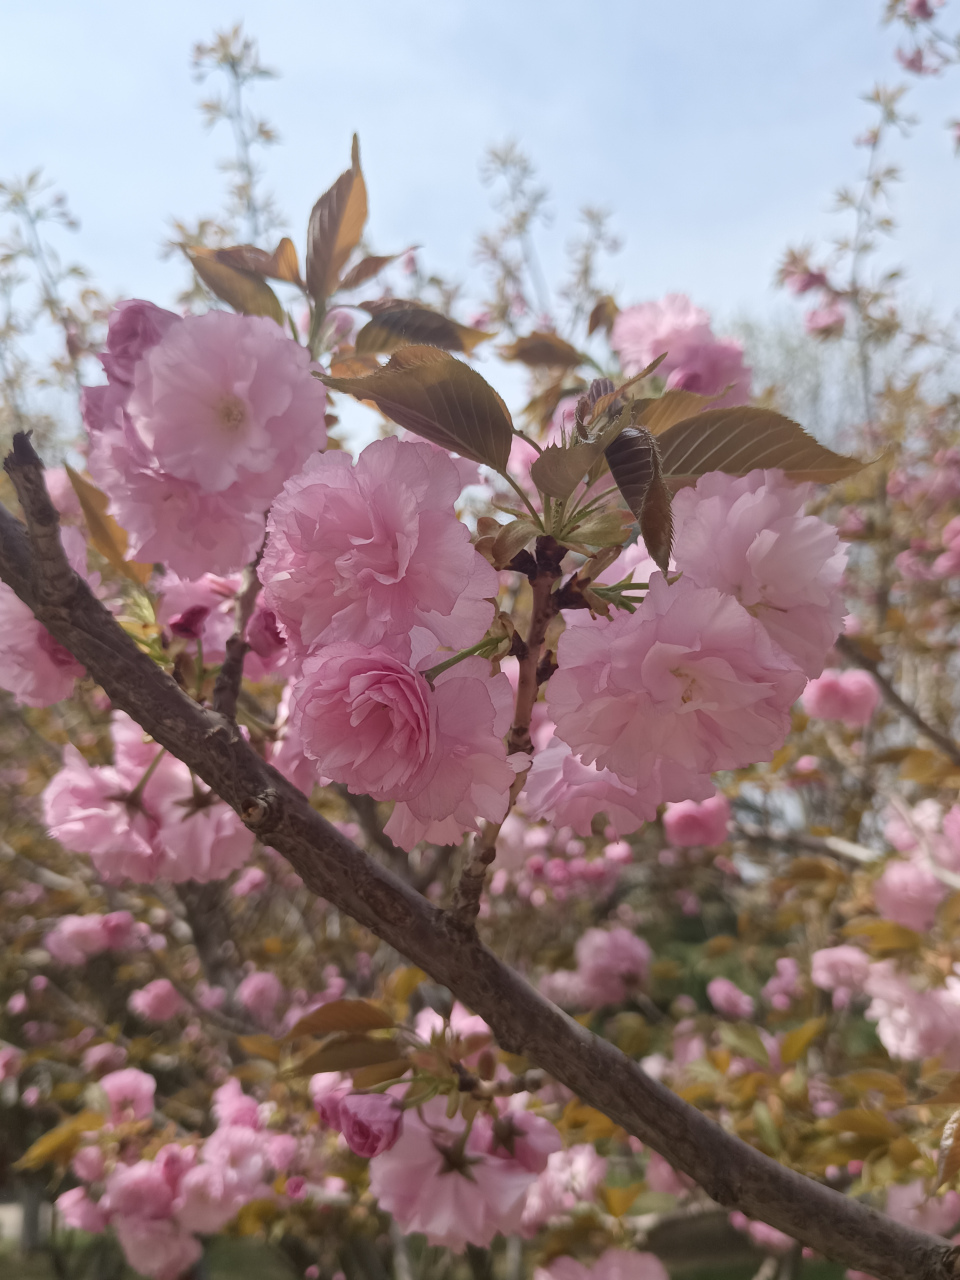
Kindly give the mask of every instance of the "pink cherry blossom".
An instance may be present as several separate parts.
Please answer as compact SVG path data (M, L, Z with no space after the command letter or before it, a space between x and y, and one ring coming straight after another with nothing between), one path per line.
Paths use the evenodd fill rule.
M441 845L458 843L466 831L479 831L481 820L500 822L507 812L509 792L516 775L507 757L503 739L510 726L513 712L513 694L505 674L490 676L488 662L472 657L440 674L433 683L436 714L436 745L433 768L416 794L395 805L384 831L397 845L408 850L421 840Z
M846 321L846 312L842 304L838 301L834 301L809 311L804 318L804 326L807 333L816 337L837 336L843 333Z
M178 1222L184 1229L205 1234L214 1234L222 1230L250 1198L248 1191L231 1171L208 1163L201 1163L187 1170L180 1181L173 1207Z
M367 445L353 466L348 454L333 451L314 459L286 485L270 516L268 541L259 569L267 606L272 609L293 646L306 653L321 646L348 641L371 647L388 641L399 657L410 658L410 630L423 628L441 645L460 650L481 639L491 620L498 583L496 572L472 547L468 529L456 518L453 505L461 486L456 467L441 450L390 437Z
M127 1119L145 1119L153 1113L156 1082L152 1076L135 1068L128 1068L112 1072L102 1077L99 1083L107 1098L112 1120L117 1123Z
M100 1180L103 1176L105 1165L105 1158L101 1149L96 1146L86 1146L79 1149L74 1156L71 1162L71 1168L75 1175L82 1180L89 1183Z
M608 930L588 928L576 942L575 956L585 998L591 1004L618 1003L626 999L630 992L642 987L645 983L652 952L647 942L623 927Z
M918 1230L937 1235L945 1235L955 1228L960 1217L960 1194L952 1190L948 1191L942 1196L931 1196L922 1178L906 1184L894 1184L888 1188L885 1210L888 1215L897 1221Z
M0 583L0 687L9 690L20 703L36 707L51 705L71 695L76 680L85 674L85 670L66 649L59 644L6 583ZM78 529L67 526L61 530L62 542L69 561L76 572L86 577L86 541Z
M259 1129L260 1125L258 1104L254 1098L244 1093L241 1082L232 1076L224 1084L214 1091L212 1110L218 1126L229 1125Z
M695 487L681 490L672 501L675 526L674 554L677 568L701 587L715 587L734 596L766 629L772 640L788 653L808 676L819 675L826 656L841 630L845 607L840 590L846 555L834 527L814 516L803 515L803 507L813 491L810 485L795 486L787 482L780 470L755 470L740 478L713 471L700 478Z
M92 1046L83 1053L81 1064L85 1073L92 1075L100 1071L111 1072L118 1072L127 1059L127 1050L121 1046L107 1042Z
M202 1256L202 1247L197 1239L171 1219L157 1219L133 1217L117 1217L112 1224L128 1262L137 1272L154 1280L179 1280Z
M285 1172L291 1168L297 1159L299 1148L299 1142L292 1134L277 1133L267 1136L266 1145L269 1163L276 1171Z
M724 843L727 838L727 829L730 817L730 805L725 795L719 792L701 802L690 800L668 804L663 817L664 830L669 843L675 847L715 846Z
M204 1161L232 1174L236 1184L250 1199L265 1189L262 1184L268 1167L268 1162L264 1135L246 1125L225 1124L218 1127L215 1131L203 1144L202 1152Z
M363 1157L374 1157L388 1150L395 1145L401 1133L404 1113L393 1098L382 1094L349 1094L339 1102L339 1124L345 1140L354 1153Z
M534 1268L534 1280L669 1280L668 1273L662 1262L650 1252L609 1248L589 1267L567 1255L554 1258L548 1266Z
M395 1145L370 1161L370 1190L384 1211L392 1214L404 1233L423 1232L429 1244L462 1251L468 1243L486 1246L497 1233L514 1234L519 1230L527 1192L536 1176L507 1154L489 1152L483 1126L476 1123L462 1147L463 1121L446 1119L444 1100L438 1098L405 1113L402 1131Z
M145 1020L153 1022L163 1022L171 1019L187 1009L187 1005L183 998L168 979L160 978L149 983L140 990L131 994L128 1000L128 1005L132 1012Z
M803 677L783 652L773 646L764 629L733 598L714 589L700 588L685 578L671 587L660 574L653 574L646 599L636 613L620 615L604 625L570 628L559 638L559 668L547 687L547 704L560 736L586 761L609 769L656 804L666 800L705 799L713 792L708 774L717 769L737 768L772 756L789 729L789 708L803 687Z
M667 389L685 389L705 395L718 395L730 388L716 403L721 406L748 403L750 396L751 371L743 364L743 348L737 341L716 339L712 331L708 314L696 306L684 294L668 294L660 302L649 302L624 309L617 316L610 335L611 348L619 355L622 369L627 376L634 375L659 355L666 353L666 358L657 369L657 375L666 379Z
M99 358L111 382L132 386L137 362L163 338L170 328L181 320L177 314L140 299L129 299L117 303L110 316L105 347Z
M775 973L765 984L762 991L764 997L775 1009L786 1011L794 1000L803 996L803 987L800 981L799 965L794 957L778 957L775 966Z
M230 891L231 896L241 898L246 897L263 889L269 880L266 874L261 868L252 866L245 869L233 884Z
M55 1202L58 1213L67 1227L95 1234L101 1233L106 1229L108 1222L107 1216L89 1196L85 1188L77 1187L60 1195Z
M546 748L537 752L527 777L521 802L526 813L533 820L547 820L555 826L570 826L579 836L591 836L594 816L602 812L618 836L632 833L656 817L656 806L623 783L609 770L585 763L560 739L554 737Z
M548 1157L547 1165L529 1192L522 1220L523 1234L530 1235L551 1219L570 1212L582 1203L592 1201L605 1178L607 1170L607 1159L599 1154L593 1144L577 1144L565 1150L558 1150Z
M84 963L86 959L107 949L107 942L102 922L104 917L97 915L80 916L70 914L60 918L52 930L44 936L43 944L54 960L63 965L76 966Z
M264 971L251 973L241 981L236 990L236 997L240 1004L264 1026L271 1026L275 1018L277 1005L284 996L284 986L273 972Z
M132 1215L154 1218L164 1218L170 1216L173 1202L173 1193L159 1166L153 1160L141 1160L131 1165L118 1163L106 1179L105 1193L100 1205L112 1214L127 1216Z
M905 975L898 972L891 960L872 963L863 990L873 998L866 1012L867 1018L877 1023L877 1035L891 1057L906 1061L916 1061L935 1056L943 1057L943 1066L955 1070L960 1068L960 1035L958 1031L958 994L954 985L934 990L921 990Z
M755 1009L755 1002L751 997L729 979L722 977L716 977L707 984L707 994L715 1009L724 1016L736 1019L752 1019Z
M861 991L870 971L870 959L860 948L850 945L841 945L835 947L821 949L813 953L811 960L811 980L816 987L833 992L833 1006L838 1009L847 1007L853 995Z
M886 918L918 932L923 932L930 928L936 917L937 908L950 890L924 863L894 859L889 862L873 887L874 900L877 910Z
M871 674L860 669L837 670L828 669L816 679L810 681L803 692L802 701L804 709L813 718L829 720L840 720L850 728L864 727L869 722L881 700L880 690Z

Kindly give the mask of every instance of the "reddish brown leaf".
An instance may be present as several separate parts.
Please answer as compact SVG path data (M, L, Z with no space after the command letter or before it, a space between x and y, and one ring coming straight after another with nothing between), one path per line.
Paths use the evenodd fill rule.
M243 245L214 250L217 261L229 266L264 277L272 278L297 284L301 284L298 259L295 247L289 238L283 237L272 255L254 245Z
M513 437L512 421L504 401L475 370L438 347L413 345L400 348L385 367L364 377L342 378L320 375L327 387L375 404L385 416L436 444L503 472L506 468Z
M340 175L332 187L319 198L310 215L307 234L306 283L308 291L317 303L323 303L338 286L341 271L360 240L367 217L367 193L360 165L358 140L354 134L351 168Z
M344 275L339 284L339 289L345 291L351 290L372 279L383 269L398 258L399 254L383 256L367 256L362 259Z
M499 349L500 357L508 361L517 361L531 367L542 366L557 368L573 368L583 363L584 357L578 350L554 333L546 331L536 331L515 341Z
M218 251L197 247L184 250L198 276L215 295L242 314L266 316L273 319L280 325L284 326L284 312L279 300L260 275L237 268L220 261L217 256Z
M598 329L603 328L608 335L619 312L619 309L613 297L608 294L599 299L591 312L588 323L588 334L592 335Z
M344 999L328 1003L301 1018L285 1036L284 1042L308 1035L321 1037L334 1032L348 1032L353 1033L389 1028L394 1025L393 1019L384 1010L364 1000Z
M664 484L660 453L655 439L645 427L625 427L604 452L611 473L625 501L639 522L647 549L663 572L667 572L672 542L672 518L669 492Z
M469 354L480 343L493 336L491 333L466 327L424 306L405 306L380 309L358 333L355 340L355 351L359 354L392 352L406 345L429 345Z

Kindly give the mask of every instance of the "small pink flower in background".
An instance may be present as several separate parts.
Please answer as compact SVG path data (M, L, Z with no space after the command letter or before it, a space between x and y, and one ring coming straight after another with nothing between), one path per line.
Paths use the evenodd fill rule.
M187 1006L183 998L168 979L160 978L149 983L139 991L132 993L128 1000L128 1007L137 1015L147 1021L156 1022L168 1021L186 1010Z
M547 705L560 737L587 761L609 769L655 805L665 800L706 799L714 790L709 775L717 769L735 768L771 757L789 730L789 708L803 687L803 677L783 651L773 646L764 628L729 595L702 588L685 578L670 587L661 574L653 574L646 599L635 614L621 614L602 627L570 627L559 637L558 669L547 687Z
M784 1233L765 1223L747 1218L741 1211L735 1211L729 1215L729 1221L736 1229L746 1233L757 1247L773 1253L784 1253L793 1248L795 1241Z
M718 395L730 388L716 404L720 406L748 403L750 396L751 371L743 364L743 348L737 341L716 339L712 331L708 314L695 306L684 294L668 294L661 301L642 304L621 310L614 322L610 337L611 347L619 356L623 371L628 377L636 374L660 354L667 353L656 374L666 379L667 389L685 389L704 395Z
M277 1133L267 1136L266 1145L269 1163L277 1172L287 1172L296 1161L299 1149L299 1143L296 1137L290 1134Z
M77 1187L60 1195L55 1202L58 1213L65 1225L71 1228L95 1234L105 1231L108 1224L108 1217L89 1196L84 1188Z
M103 1176L105 1165L105 1158L100 1148L95 1146L80 1147L71 1162L71 1168L77 1177L88 1183L99 1181Z
M120 1070L127 1059L127 1050L121 1046L109 1043L103 1043L88 1048L83 1054L81 1061L82 1069L88 1074L94 1074L99 1071L116 1072Z
M908 16L923 21L930 21L934 16L935 10L943 5L944 0L907 0L906 9Z
M918 1179L906 1184L894 1184L888 1188L885 1210L890 1217L903 1224L936 1235L944 1235L955 1227L960 1217L960 1195L955 1191L948 1191L942 1196L930 1196L923 1180Z
M829 720L840 720L850 728L862 727L868 724L881 700L880 690L870 673L859 669L836 670L829 669L816 679L809 682L802 695L802 704L807 714L815 718Z
M112 1224L130 1267L153 1280L179 1280L202 1256L203 1250L199 1241L170 1218L156 1219L145 1217L118 1217Z
M641 988L646 981L651 955L649 944L625 928L618 927L610 930L587 929L578 940L575 949L578 970L587 999L596 1003L616 1003L626 999L630 991Z
M23 1106L29 1108L33 1108L37 1106L41 1099L40 1089L36 1086L30 1086L23 1090L20 1100Z
M783 281L787 288L796 295L801 295L818 288L825 288L828 284L827 276L823 271L797 268L787 268L784 272Z
M923 932L933 925L939 905L949 892L948 887L923 863L895 859L890 861L873 887L874 902L879 913L886 918L918 932Z
M841 303L835 301L809 311L804 318L804 326L807 333L817 337L833 337L842 334L846 321L846 312Z
M154 1077L135 1068L127 1068L104 1075L99 1083L107 1098L112 1122L117 1123L130 1119L146 1119L153 1113L156 1084Z
M393 1098L382 1094L349 1094L339 1102L339 1124L345 1140L352 1151L361 1157L374 1157L388 1150L397 1142L402 1129L404 1113Z
M410 630L416 628L454 650L471 646L484 635L493 615L488 598L497 594L497 573L472 547L468 529L455 516L454 503L462 487L456 466L440 449L390 437L366 446L354 465L345 452L330 452L314 459L286 485L270 514L269 537L259 569L266 605L273 611L290 642L300 653L347 641L370 647L387 643L399 658L410 659Z
M224 1228L250 1198L246 1188L234 1177L214 1164L202 1163L187 1170L179 1182L174 1208L177 1220L182 1227L192 1232L215 1234Z
M916 1061L935 1056L943 1057L943 1066L953 1070L960 1068L960 1034L958 1030L958 995L956 988L957 979L948 978L945 988L922 990L905 975L898 972L892 961L879 961L871 964L863 989L872 999L865 1015L868 1019L877 1023L877 1034L890 1056L903 1061Z
M803 994L803 987L800 981L799 965L793 957L782 957L776 960L775 973L762 988L762 994L772 1007L781 1011L787 1010L794 999L800 998Z
M684 1195L695 1187L693 1180L673 1168L658 1152L650 1150L644 1179L651 1190L677 1196Z
M254 1129L260 1129L259 1108L256 1099L244 1093L241 1082L232 1076L224 1084L214 1091L212 1110L218 1126L239 1126Z
M230 890L232 897L245 897L260 891L267 884L268 878L265 872L259 867L252 866L245 869L236 880Z
M726 842L730 811L729 801L723 793L717 793L701 802L689 800L668 804L663 817L664 830L670 844L676 847L716 846Z
M101 1206L110 1213L125 1216L134 1215L149 1218L164 1218L171 1215L173 1203L173 1192L164 1176L162 1168L153 1160L142 1160L130 1165L118 1163L106 1179L105 1192Z
M590 1267L567 1255L556 1257L546 1266L534 1268L534 1280L669 1280L668 1273L662 1262L653 1254L649 1252L609 1248Z
M570 826L579 835L586 837L591 834L594 816L601 812L606 814L609 825L620 835L630 834L656 817L656 806L626 785L612 772L584 762L561 740L553 738L546 747L536 753L524 787L522 805L528 817L534 820L546 819L554 826Z
M811 979L814 985L820 989L833 992L833 1002L835 1009L845 1008L854 994L862 990L870 971L870 958L859 948L849 944L815 951L811 959Z
M598 1153L592 1144L577 1144L564 1150L557 1150L548 1156L547 1165L530 1190L523 1213L522 1226L525 1235L532 1234L552 1218L572 1212L578 1205L593 1201L606 1176L608 1161Z
M675 526L674 553L677 568L700 587L714 587L735 597L764 626L773 641L789 654L808 676L819 675L826 656L840 632L845 611L841 589L846 553L833 526L802 511L813 486L789 484L780 470L757 470L738 478L716 471L701 477L695 487L682 489L672 501Z
M121 911L103 915L67 915L60 918L54 927L44 938L44 947L58 963L71 966L81 965L90 957L107 950L123 950L135 941L134 920L129 912Z
M715 1009L724 1016L735 1019L751 1019L755 1011L755 1001L728 978L718 977L711 980L707 985L707 994Z
M264 1026L271 1026L275 1020L277 1006L285 994L284 986L273 972L253 972L241 981L236 990L236 997L240 1004Z
M16 992L7 1000L6 1009L10 1015L15 1017L20 1016L26 1012L28 1007L28 1000L25 992Z

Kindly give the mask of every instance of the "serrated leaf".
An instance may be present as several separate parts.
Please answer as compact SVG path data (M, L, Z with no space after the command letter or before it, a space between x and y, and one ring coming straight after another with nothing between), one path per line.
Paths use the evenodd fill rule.
M356 335L355 350L358 355L374 353L390 353L406 345L427 345L469 354L482 342L492 337L492 333L464 326L441 314L422 306L414 307L403 306L379 311Z
M128 543L128 535L108 511L108 498L98 488L67 464L65 470L80 504L93 546L113 568L134 582L143 585L149 580L153 570L153 565L125 559Z
M364 377L342 378L320 375L326 386L374 403L385 416L436 444L502 473L506 469L513 438L513 426L507 406L496 392L473 368L434 346L406 346L395 353L386 366Z
M22 1170L38 1170L50 1163L66 1164L73 1156L80 1144L82 1134L101 1128L106 1122L107 1118L104 1114L90 1110L84 1110L53 1128L35 1141L12 1167Z
M659 398L649 401L638 418L638 423L646 427L655 436L660 435L670 427L687 420L707 408L717 400L718 396L703 396L687 390L669 390Z
M302 285L297 254L293 242L287 237L283 237L274 252L270 254L254 245L233 246L214 250L215 259L224 264L249 273Z
M226 264L217 259L217 251L200 247L184 248L185 253L199 277L215 295L241 314L269 317L282 327L284 323L284 312L279 300L261 276Z
M315 1073L330 1071L351 1071L357 1068L397 1061L400 1056L400 1046L394 1037L376 1038L361 1034L338 1034L331 1037L316 1050L297 1062L295 1070L297 1075L311 1075Z
M664 478L672 489L694 484L701 475L715 470L740 477L757 468L779 468L792 480L831 483L855 474L865 466L861 461L838 454L822 445L789 418L770 410L741 406L707 410L664 430L658 437L662 457Z
M377 256L371 255L363 258L343 276L339 283L338 290L349 291L374 278L377 274L401 255L400 254Z
M529 367L574 368L584 362L584 356L577 349L554 333L547 331L536 331L500 348L497 353L506 361L517 361Z
M784 1036L780 1051L782 1061L787 1065L795 1063L801 1059L813 1043L824 1031L828 1022L827 1017L817 1017L808 1020L800 1026L789 1031Z
M647 550L664 574L668 571L673 531L670 494L664 482L660 451L656 440L646 427L625 427L604 451L607 464L625 502L638 520Z
M843 1109L821 1122L821 1127L832 1132L840 1133L851 1132L863 1137L882 1139L890 1142L901 1134L901 1127L882 1112L860 1108Z
M318 200L312 209L308 224L306 264L305 269L307 290L317 303L322 303L337 289L342 269L361 238L367 217L367 193L360 165L358 138L353 136L351 165Z
M280 1051L277 1043L269 1034L261 1033L260 1034L242 1035L237 1037L238 1043L243 1051L252 1057L261 1058L274 1063L280 1063Z
M303 1036L321 1037L336 1032L361 1032L394 1027L394 1020L386 1011L366 1001L353 999L344 999L325 1004L302 1017L283 1038L284 1043Z
M756 1027L749 1023L743 1021L735 1023L723 1023L719 1026L718 1035L721 1042L738 1056L747 1057L765 1065L769 1064L769 1055Z

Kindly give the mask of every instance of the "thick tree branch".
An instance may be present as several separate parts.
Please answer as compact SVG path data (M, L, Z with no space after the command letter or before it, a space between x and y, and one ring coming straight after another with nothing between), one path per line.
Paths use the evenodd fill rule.
M31 538L15 518L0 508L0 575L56 638L82 662L115 704L194 771L238 812L257 837L285 856L311 890L335 904L450 989L456 997L487 1021L498 1043L509 1052L525 1056L696 1180L714 1200L774 1225L828 1257L887 1280L955 1280L960 1273L960 1252L945 1241L911 1229L778 1164L729 1134L654 1080L610 1043L595 1036L542 997L467 930L353 845L311 808L305 797L257 755L230 720L195 703L133 642L68 565L59 543L56 518L44 488L41 465L27 439L20 435L6 464L23 503Z
M955 764L960 766L960 745L948 735L928 723L915 708L904 700L887 677L881 672L877 663L865 655L855 641L846 636L840 636L835 643L836 649L856 665L866 670L873 676L881 690L886 701L908 720L945 755Z

